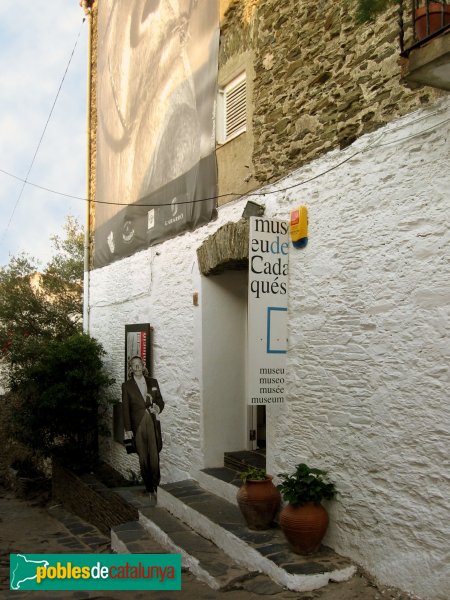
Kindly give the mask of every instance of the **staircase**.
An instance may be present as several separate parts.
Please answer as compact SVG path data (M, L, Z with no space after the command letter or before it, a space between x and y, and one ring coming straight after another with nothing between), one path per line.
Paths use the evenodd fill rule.
M331 581L338 582L348 580L356 571L355 565L325 546L316 554L309 556L301 556L291 552L281 531L277 528L264 531L252 531L247 528L236 502L236 493L240 482L237 471L228 467L215 468L197 472L196 478L163 485L158 489L158 507L150 507L148 499L139 487L115 488L114 492L138 511L139 520L115 526L111 531L111 544L114 551L122 553L158 552L157 548L163 547L169 552L182 554L182 565L215 590L225 590L245 587L253 578L265 576L267 585L279 586L298 591L310 591L324 586ZM231 464L235 465L237 456L233 456Z

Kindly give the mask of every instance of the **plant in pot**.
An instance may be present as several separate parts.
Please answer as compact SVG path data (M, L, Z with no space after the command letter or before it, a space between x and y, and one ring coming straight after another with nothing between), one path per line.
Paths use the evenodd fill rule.
M450 23L450 4L446 2L427 2L427 0L421 0L415 3L416 6L414 14L415 33L417 41L419 41L434 33Z
M312 468L302 463L297 465L294 474L281 473L277 476L282 479L281 483L277 486L287 504L280 513L280 526L292 550L299 554L310 554L318 551L328 525L328 513L321 503L322 500L329 500L335 497L336 491L334 483L330 482L325 471L316 468Z
M237 494L237 501L248 527L253 530L263 530L271 527L275 516L280 506L281 496L279 492L272 482L273 476L267 475L264 469L254 467L250 467L240 473L240 477L243 482Z

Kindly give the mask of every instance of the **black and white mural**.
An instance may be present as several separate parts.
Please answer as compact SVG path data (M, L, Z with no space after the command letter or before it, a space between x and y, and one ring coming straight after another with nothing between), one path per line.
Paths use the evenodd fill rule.
M99 3L98 22L98 41L97 104L98 110L95 239L94 267L100 267L209 221L215 212L216 172L214 127L219 31L218 2L209 0L135 0L131 2L116 0L103 0Z

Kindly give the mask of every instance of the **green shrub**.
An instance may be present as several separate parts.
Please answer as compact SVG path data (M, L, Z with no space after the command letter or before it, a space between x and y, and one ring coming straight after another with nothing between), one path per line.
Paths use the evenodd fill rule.
M76 334L64 340L41 341L35 340L27 347L27 360L23 361L23 345L21 349L21 363L16 365L10 379L15 406L13 413L13 435L17 439L45 457L55 458L69 468L78 471L91 468L96 461L98 433L106 433L102 418L109 404L106 389L113 382L106 373L102 363L103 349L97 341L85 334ZM13 349L11 357L14 366Z

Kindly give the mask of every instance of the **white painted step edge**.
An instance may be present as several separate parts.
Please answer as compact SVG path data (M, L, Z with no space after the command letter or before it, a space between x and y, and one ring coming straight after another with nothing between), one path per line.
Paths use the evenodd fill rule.
M190 555L183 549L175 544L165 532L149 519L139 512L139 521L149 534L155 540L165 549L170 553L181 554L182 560L182 566L188 569L196 578L205 583L214 590L219 590L221 586L218 580L200 566L198 559ZM112 551L121 554L130 554L126 544L120 540L115 532L111 529L111 547ZM158 493L158 501L159 499L159 491Z
M356 567L352 565L348 567L324 573L309 575L290 574L267 558L262 555L239 538L233 534L186 505L180 500L176 498L162 488L158 489L158 505L164 508L189 526L202 536L210 540L236 562L246 567L247 569L264 573L280 585L295 591L311 591L327 585L329 581L340 582L350 579L356 573Z
M238 507L237 498L237 493L239 488L233 485L201 471L197 471L193 474L193 478L206 490L226 500Z

